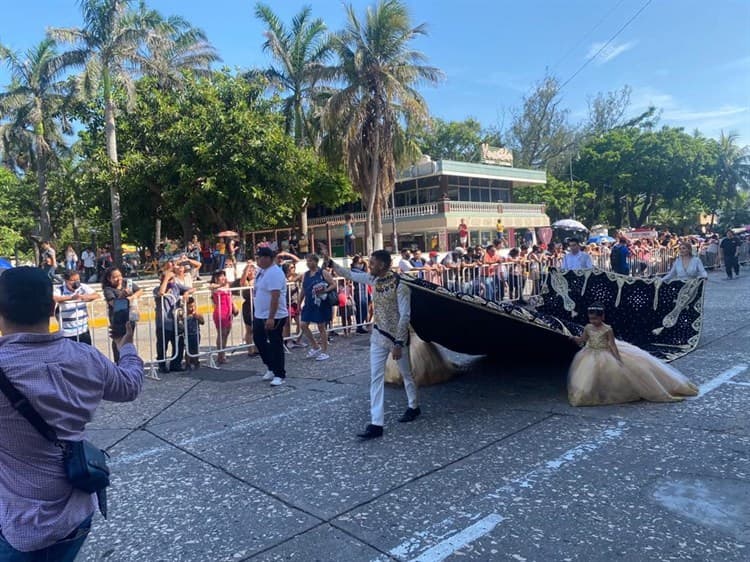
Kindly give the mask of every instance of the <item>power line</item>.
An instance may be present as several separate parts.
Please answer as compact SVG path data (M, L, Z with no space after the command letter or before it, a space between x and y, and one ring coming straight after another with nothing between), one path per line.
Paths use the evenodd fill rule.
M601 25L605 21L626 1L624 0L619 0L601 19L582 36L580 40L567 51L556 61L552 67L552 73L559 66L561 62L567 58L570 54L584 43Z
M629 18L601 48L584 62L570 77L561 84L559 90L561 90L571 81L589 64L611 44L614 39L636 19L648 6L653 0L647 0L635 14Z

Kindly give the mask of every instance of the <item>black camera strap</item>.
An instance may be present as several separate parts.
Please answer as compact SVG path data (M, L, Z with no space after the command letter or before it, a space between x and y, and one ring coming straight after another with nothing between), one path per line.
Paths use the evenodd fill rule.
M44 438L53 443L59 443L57 435L53 428L42 418L23 394L15 388L7 377L2 368L0 368L0 390L6 397L14 409L20 413Z
M66 455L66 444L60 441L55 431L41 416L34 408L25 396L17 389L13 385L7 377L3 369L0 366L0 389L15 410L19 412L45 439L61 447ZM107 515L107 502L106 489L96 491L98 504L100 511L106 519Z

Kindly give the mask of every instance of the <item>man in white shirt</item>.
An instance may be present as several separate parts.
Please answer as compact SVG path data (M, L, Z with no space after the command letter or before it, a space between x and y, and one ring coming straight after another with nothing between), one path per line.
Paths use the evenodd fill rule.
M82 252L81 257L83 263L84 271L84 279L87 283L94 274L96 270L96 255L94 251L89 247Z
M405 248L401 250L401 260L399 261L398 268L400 273L407 273L415 267L411 264L410 259L411 258L410 251Z
M576 238L570 238L568 242L568 247L569 251L563 258L561 269L564 270L580 270L593 269L594 267L590 256L581 250L580 241Z
M260 247L256 254L256 261L258 268L255 278L254 318L253 323L253 341L267 369L266 374L261 378L270 382L271 386L279 386L283 384L286 376L285 369L285 355L283 339L283 330L288 319L287 298L286 300L287 280L282 270L275 262L274 253L269 247Z
M88 321L87 303L100 298L100 295L88 286L81 283L79 273L69 269L63 275L64 282L60 285L56 286L53 293L53 298L59 311L55 314L64 338L92 345Z

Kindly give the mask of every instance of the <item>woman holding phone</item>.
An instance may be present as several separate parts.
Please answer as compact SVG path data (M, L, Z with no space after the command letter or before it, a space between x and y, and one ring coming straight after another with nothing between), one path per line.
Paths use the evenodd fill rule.
M137 285L129 280L126 284L121 270L116 267L110 267L104 273L102 283L103 296L107 304L110 328L113 324L114 308L116 299L128 299L131 308L134 307L133 303L144 292ZM119 350L113 338L112 345L113 361L119 362Z

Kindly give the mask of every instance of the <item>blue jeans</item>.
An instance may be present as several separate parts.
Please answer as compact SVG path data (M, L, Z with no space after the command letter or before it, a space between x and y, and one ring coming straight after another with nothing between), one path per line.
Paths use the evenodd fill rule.
M73 562L86 539L89 533L92 521L92 516L87 517L78 528L69 535L63 539L46 548L30 552L22 552L14 549L0 533L0 562Z

